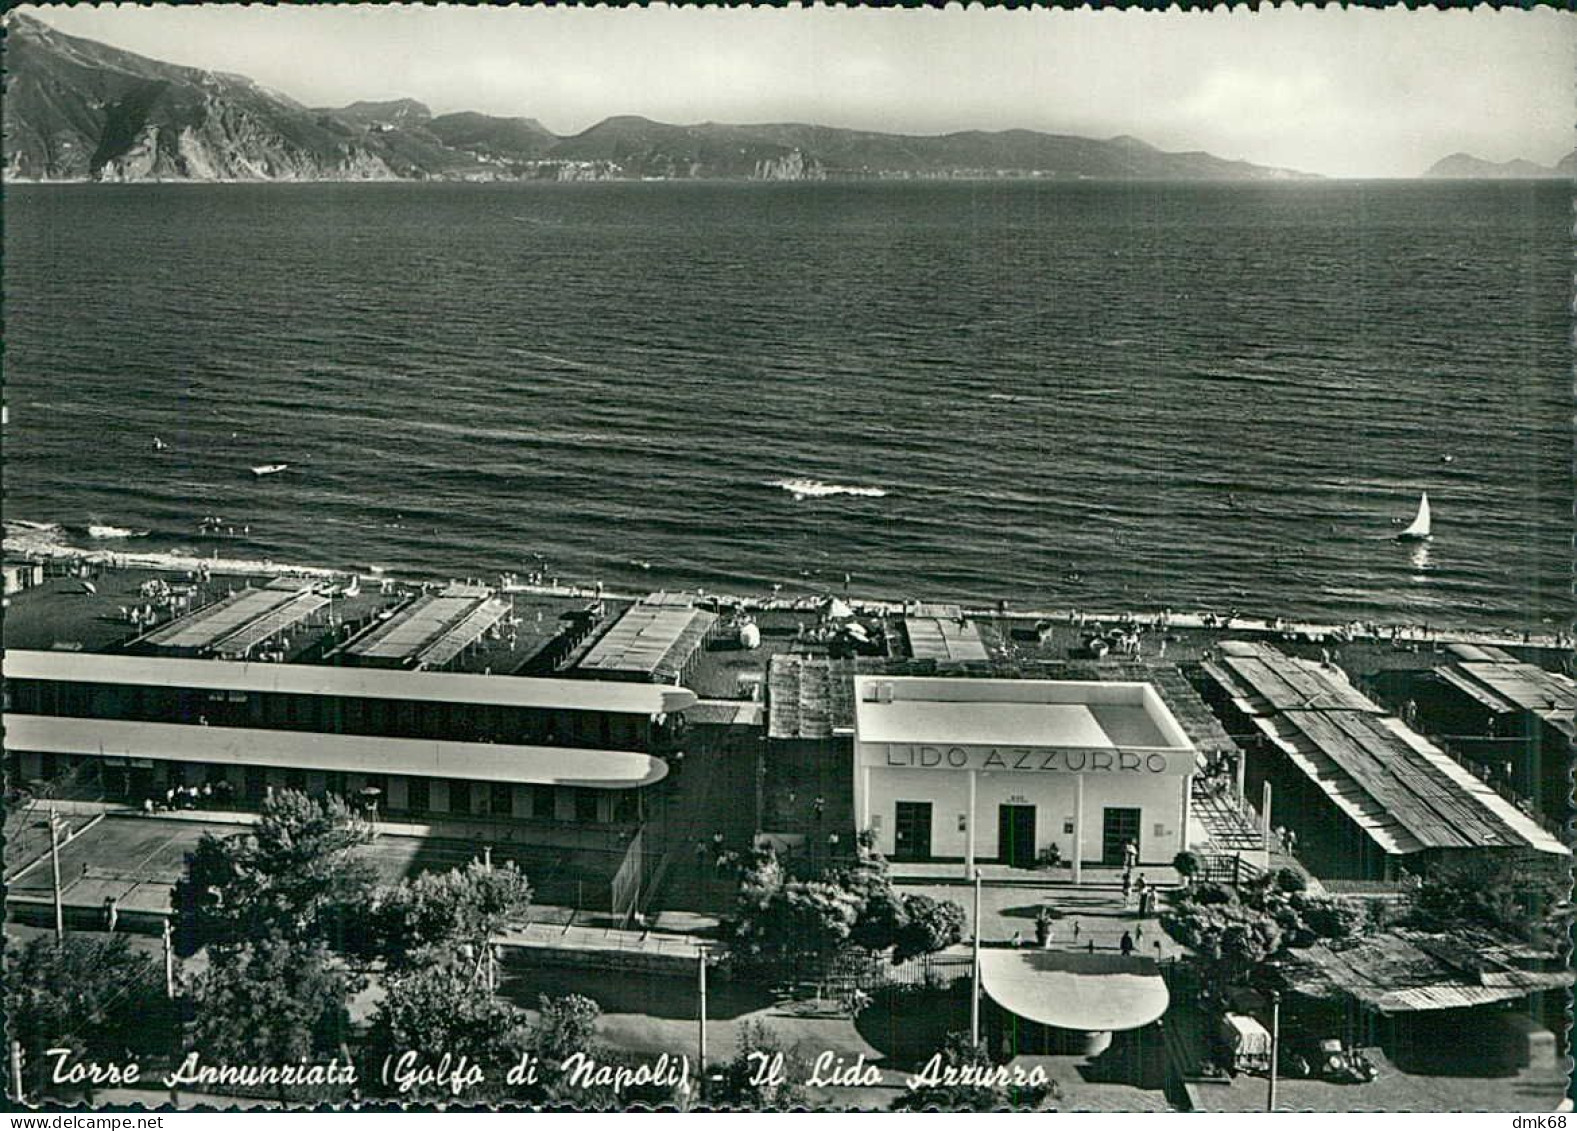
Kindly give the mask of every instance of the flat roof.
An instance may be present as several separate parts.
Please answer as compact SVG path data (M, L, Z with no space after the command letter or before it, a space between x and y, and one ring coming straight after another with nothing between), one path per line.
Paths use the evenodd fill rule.
M316 695L590 711L650 716L681 711L697 702L694 693L684 689L622 682L393 670L369 668L8 649L0 660L4 678Z
M1292 659L1265 645L1242 645L1204 668L1298 770L1324 793L1359 829L1389 854L1405 854L1435 848L1509 847L1568 854L1561 842L1438 748L1350 686L1341 675L1318 664Z
M1143 1027L1162 1017L1170 1003L1169 993L1154 958L1021 948L989 949L980 951L981 987L993 1001L1016 1015L1046 1025L1083 1032L1123 1031Z
M960 661L985 660L989 658L984 642L975 623L971 621L961 624L956 620L922 617L905 618L905 624L912 655L917 659L931 659L945 662Z
M642 603L631 606L595 644L577 666L583 670L633 673L671 683L679 678L686 663L718 620L715 614L684 605Z
M609 789L633 788L654 784L667 776L663 760L631 752L339 735L322 733L6 714L4 718L7 748L14 751L305 769Z
M1187 736L1153 688L1144 683L861 676L854 678L857 740L864 743L921 743L1039 747L1193 750Z
M1226 752L1238 750L1236 742L1227 732L1221 722L1174 663L1132 660L1105 660L1080 666L1089 668L1096 678L1106 681L1150 683L1195 747L1202 751ZM1077 678L1088 678L1078 670L1070 670L1069 675Z
M347 646L347 654L368 658L421 662L421 654L437 645L457 630L474 628L475 632L446 655L444 663L494 623L508 607L503 602L494 602L495 615L488 619L474 615L486 608L493 595L490 589L478 586L452 584L436 594L423 595L395 613L387 620Z
M256 638L258 640L303 618L321 604L309 608L300 602L313 595L310 584L287 581L283 584L276 582L264 587L243 589L175 620L145 637L143 643L157 647L196 650L216 647L230 637L242 637L250 626L265 618L274 627Z

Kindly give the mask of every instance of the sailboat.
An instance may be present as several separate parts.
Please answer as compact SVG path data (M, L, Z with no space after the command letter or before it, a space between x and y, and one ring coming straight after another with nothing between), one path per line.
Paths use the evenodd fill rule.
M1426 542L1432 540L1431 523L1431 511L1426 491L1421 496L1418 510L1413 522L1396 536L1398 541L1411 542Z

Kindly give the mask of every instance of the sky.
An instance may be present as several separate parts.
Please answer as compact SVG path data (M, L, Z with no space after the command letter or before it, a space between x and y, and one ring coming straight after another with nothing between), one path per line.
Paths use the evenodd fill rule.
M1291 7L1201 12L1013 10L952 6L944 10L696 8L469 8L417 5L196 5L24 7L57 29L171 62L242 74L310 106L413 96L438 113L462 110L535 118L558 134L576 133L613 114L635 114L675 123L794 121L914 134L1025 128L1101 137L1130 134L1167 150L1205 150L1219 156L1340 177L1415 176L1451 152L1552 163L1577 146L1577 14L1551 10L1348 10Z

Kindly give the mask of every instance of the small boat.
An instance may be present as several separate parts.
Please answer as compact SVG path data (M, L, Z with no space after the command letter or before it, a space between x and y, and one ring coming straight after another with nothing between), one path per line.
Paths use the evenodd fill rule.
M158 452L168 451L171 446L156 435L153 439L153 449Z
M1422 493L1416 516L1411 524L1396 535L1397 541L1412 542L1423 542L1432 540L1430 506L1426 492Z
M253 475L260 478L266 476L281 473L288 469L288 464L270 464L253 466L250 469Z

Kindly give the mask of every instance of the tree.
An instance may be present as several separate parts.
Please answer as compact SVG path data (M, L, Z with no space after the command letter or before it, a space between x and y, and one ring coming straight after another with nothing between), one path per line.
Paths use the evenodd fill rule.
M593 1047L596 1024L601 1015L600 1005L586 996L570 994L555 999L542 994L539 998L539 1018L531 1033L530 1044L532 1050L549 1069L557 1070L567 1058L577 1052L584 1052Z
M1570 879L1552 875L1536 862L1531 864L1481 857L1434 866L1425 872L1413 894L1407 919L1412 925L1429 930L1448 930L1468 925L1505 931L1538 946L1554 949L1564 944L1571 921L1572 909L1568 898Z
M1194 877L1198 875L1202 868L1202 863L1198 855L1189 850L1182 850L1175 855L1172 864L1174 869L1184 881L1185 885L1192 884Z
M899 1096L892 1105L896 1111L955 1111L1040 1110L1062 1096L1054 1080L1041 1085L1015 1085L1011 1072L1004 1066L994 1065L983 1044L974 1044L967 1033L948 1033L942 1048L918 1073L925 1082Z
M391 972L385 980L385 995L372 1020L367 1046L375 1062L412 1053L425 1064L435 1064L447 1053L455 1063L462 1057L482 1068L489 1084L514 1094L515 1090L504 1088L505 1076L530 1046L530 1026L526 1011L490 993L478 972L458 960ZM420 1101L457 1098L444 1084L423 1082L401 1094L403 1099ZM473 1089L460 1098L473 1100L481 1097Z
M511 862L492 868L474 862L463 869L422 874L380 894L374 914L377 949L394 965L421 964L432 949L470 947L474 953L482 950L511 922L521 919L529 908L532 892L526 877Z
M735 918L729 926L733 956L748 959L808 961L825 967L845 956L865 958L889 951L894 962L942 948L961 939L965 913L959 905L914 895L902 897L892 886L887 863L866 838L861 840L855 862L827 869L810 879L791 877L771 849L757 850L741 874Z
M1253 969L1276 952L1283 943L1283 927L1271 913L1236 902L1208 902L1181 900L1162 914L1161 925L1173 937L1193 950L1206 978L1219 991L1230 985L1241 983Z
M940 901L921 894L905 895L902 903L903 921L896 933L892 961L896 964L910 958L939 951L960 941L963 936L966 920L965 912L960 905L951 901Z
M128 1053L166 1052L173 1032L174 1016L164 993L163 974L148 955L131 950L125 935L102 938L73 934L58 943L51 937L37 937L23 946L9 946L5 966L5 1007L12 1039L20 1043L35 1088L46 1076L45 1049L66 1047L79 1057L125 1062Z
M253 1065L286 1065L337 1051L350 1035L347 1001L358 986L320 940L299 940L272 935L210 951L210 967L190 985L197 1018L194 1041L204 1060Z
M740 1027L737 1053L723 1068L708 1093L708 1101L719 1106L743 1108L760 1111L789 1109L804 1101L804 1089L801 1082L809 1076L809 1066L769 1028L759 1021L748 1021Z
M375 878L371 865L352 856L353 849L371 840L370 825L337 797L318 799L296 791L277 791L264 802L259 822L248 832L221 838L206 833L187 857L185 873L177 883L171 900L182 915L183 945L189 951L205 943L229 945L274 932L293 938L324 938L340 949L355 949L358 926L371 899Z

